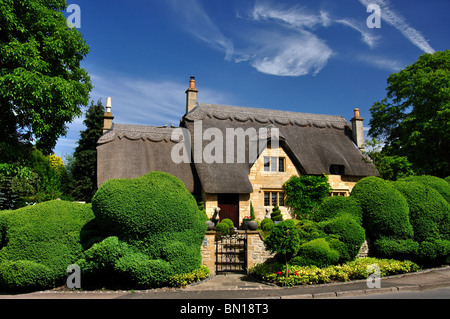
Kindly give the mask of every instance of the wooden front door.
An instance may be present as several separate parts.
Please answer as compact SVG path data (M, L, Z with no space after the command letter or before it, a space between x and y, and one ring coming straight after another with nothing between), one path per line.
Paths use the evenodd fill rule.
M228 218L233 221L233 223L235 227L239 227L239 194L218 194L218 205L220 209L221 209L219 214L220 216L220 220L222 220L226 218Z

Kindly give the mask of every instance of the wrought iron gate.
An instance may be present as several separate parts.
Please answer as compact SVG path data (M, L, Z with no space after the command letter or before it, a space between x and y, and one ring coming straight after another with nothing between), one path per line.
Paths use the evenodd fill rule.
M223 236L216 241L216 273L231 272L246 272L247 264L247 233L236 233L235 234Z

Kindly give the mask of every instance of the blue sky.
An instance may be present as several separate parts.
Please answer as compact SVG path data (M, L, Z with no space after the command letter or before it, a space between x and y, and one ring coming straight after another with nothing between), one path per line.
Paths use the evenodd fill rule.
M108 96L112 97L112 112L117 123L143 124L160 126L170 123L177 125L185 110L185 94L190 76L195 76L199 102L255 107L321 114L341 115L350 120L355 107L359 107L367 127L369 122L371 105L385 96L386 80L389 75L416 61L421 54L449 49L450 1L444 0L231 0L68 0L68 4L77 4L80 9L81 26L79 30L92 50L81 64L90 74L94 88L90 100L102 99L104 105ZM64 157L73 152L83 126L83 117L70 122L67 136L60 138L55 149L55 154ZM372 12L366 12L369 4L377 4L381 10L381 28L369 28L366 22Z

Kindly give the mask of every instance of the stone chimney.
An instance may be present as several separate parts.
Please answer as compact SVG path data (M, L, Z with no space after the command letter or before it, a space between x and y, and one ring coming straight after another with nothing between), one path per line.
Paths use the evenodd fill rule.
M197 103L197 95L198 91L195 87L195 78L196 77L192 76L190 78L190 83L189 87L186 91L186 114L196 107Z
M114 118L114 117L111 112L111 97L107 97L106 108L106 112L104 113L103 120L103 134L112 128L112 121Z
M360 113L358 108L354 108L354 116L351 120L352 124L352 131L353 139L357 146L361 151L365 151L364 140L363 119L364 118L360 117Z

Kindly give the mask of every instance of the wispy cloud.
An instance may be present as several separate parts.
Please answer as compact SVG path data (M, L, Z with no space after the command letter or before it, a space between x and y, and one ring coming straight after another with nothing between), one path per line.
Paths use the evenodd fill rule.
M233 43L228 37L224 36L217 26L210 18L198 2L197 0L170 0L173 10L177 15L178 20L185 26L184 30L190 33L195 37L202 41L203 41L220 50L225 50L225 59L230 60L234 51Z
M400 61L384 57L368 54L370 55L360 55L356 57L356 60L364 63L369 64L378 68L384 70L391 72L397 72L401 70L401 69L405 67L405 65L400 62Z
M435 51L421 33L417 30L410 26L402 16L394 10L392 8L391 4L386 0L359 0L361 4L367 7L370 4L376 4L380 6L381 12L381 17L383 21L394 27L402 33L411 43L415 45L426 53L431 53L435 52Z

